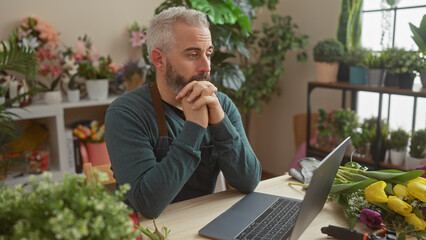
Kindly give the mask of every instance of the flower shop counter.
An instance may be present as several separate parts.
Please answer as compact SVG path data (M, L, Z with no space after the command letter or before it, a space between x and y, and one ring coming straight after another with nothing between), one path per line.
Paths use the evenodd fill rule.
M245 196L234 189L180 202L170 205L155 221L158 228L167 227L170 231L169 235L171 239L207 239L197 234L199 230L238 201ZM305 231L299 239L330 239L326 235L321 233L321 228L330 225L348 227L348 223L344 216L343 209L336 203L327 202L322 210ZM299 199L303 199L305 192L300 186L291 186L287 184L291 182L296 182L296 180L287 175L285 175L262 181L254 191L265 193L294 198ZM152 220L140 216L140 226L154 229ZM361 223L357 223L355 229L359 231L372 231Z

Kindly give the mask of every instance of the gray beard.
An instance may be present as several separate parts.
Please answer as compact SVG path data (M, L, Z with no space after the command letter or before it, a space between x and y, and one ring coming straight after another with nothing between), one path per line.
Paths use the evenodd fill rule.
M201 73L197 75L193 76L187 81L186 80L183 76L179 74L176 70L171 64L167 63L166 66L166 81L169 86L175 94L177 94L189 83L193 81L196 81L204 79L209 80L210 74L208 73Z

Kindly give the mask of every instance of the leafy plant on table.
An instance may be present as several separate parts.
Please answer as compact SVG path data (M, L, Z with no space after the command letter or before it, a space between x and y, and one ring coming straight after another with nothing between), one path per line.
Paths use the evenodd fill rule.
M155 220L156 219L153 219L153 223L155 228L153 233L148 227L146 228L141 227L141 226L136 225L134 226L151 239L154 240L164 240L168 238L168 233L169 235L170 230L167 229L167 227L163 227L164 234L159 231L156 225Z

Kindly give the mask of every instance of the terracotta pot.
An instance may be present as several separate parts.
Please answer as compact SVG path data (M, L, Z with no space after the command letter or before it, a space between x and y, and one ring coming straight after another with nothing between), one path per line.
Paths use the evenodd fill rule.
M92 164L92 166L96 166L110 164L110 159L107 150L106 143L104 142L100 142L102 143L86 143L86 146L89 160Z
M328 83L333 82L337 82L337 76L339 65L339 63L317 62L315 62L316 66L316 73L318 82Z

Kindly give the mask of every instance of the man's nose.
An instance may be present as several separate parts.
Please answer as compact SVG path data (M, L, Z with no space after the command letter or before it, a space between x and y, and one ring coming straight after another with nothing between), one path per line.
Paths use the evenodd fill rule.
M201 56L198 67L198 72L203 73L209 73L211 69L211 62L209 57L207 56L203 56L202 58Z

